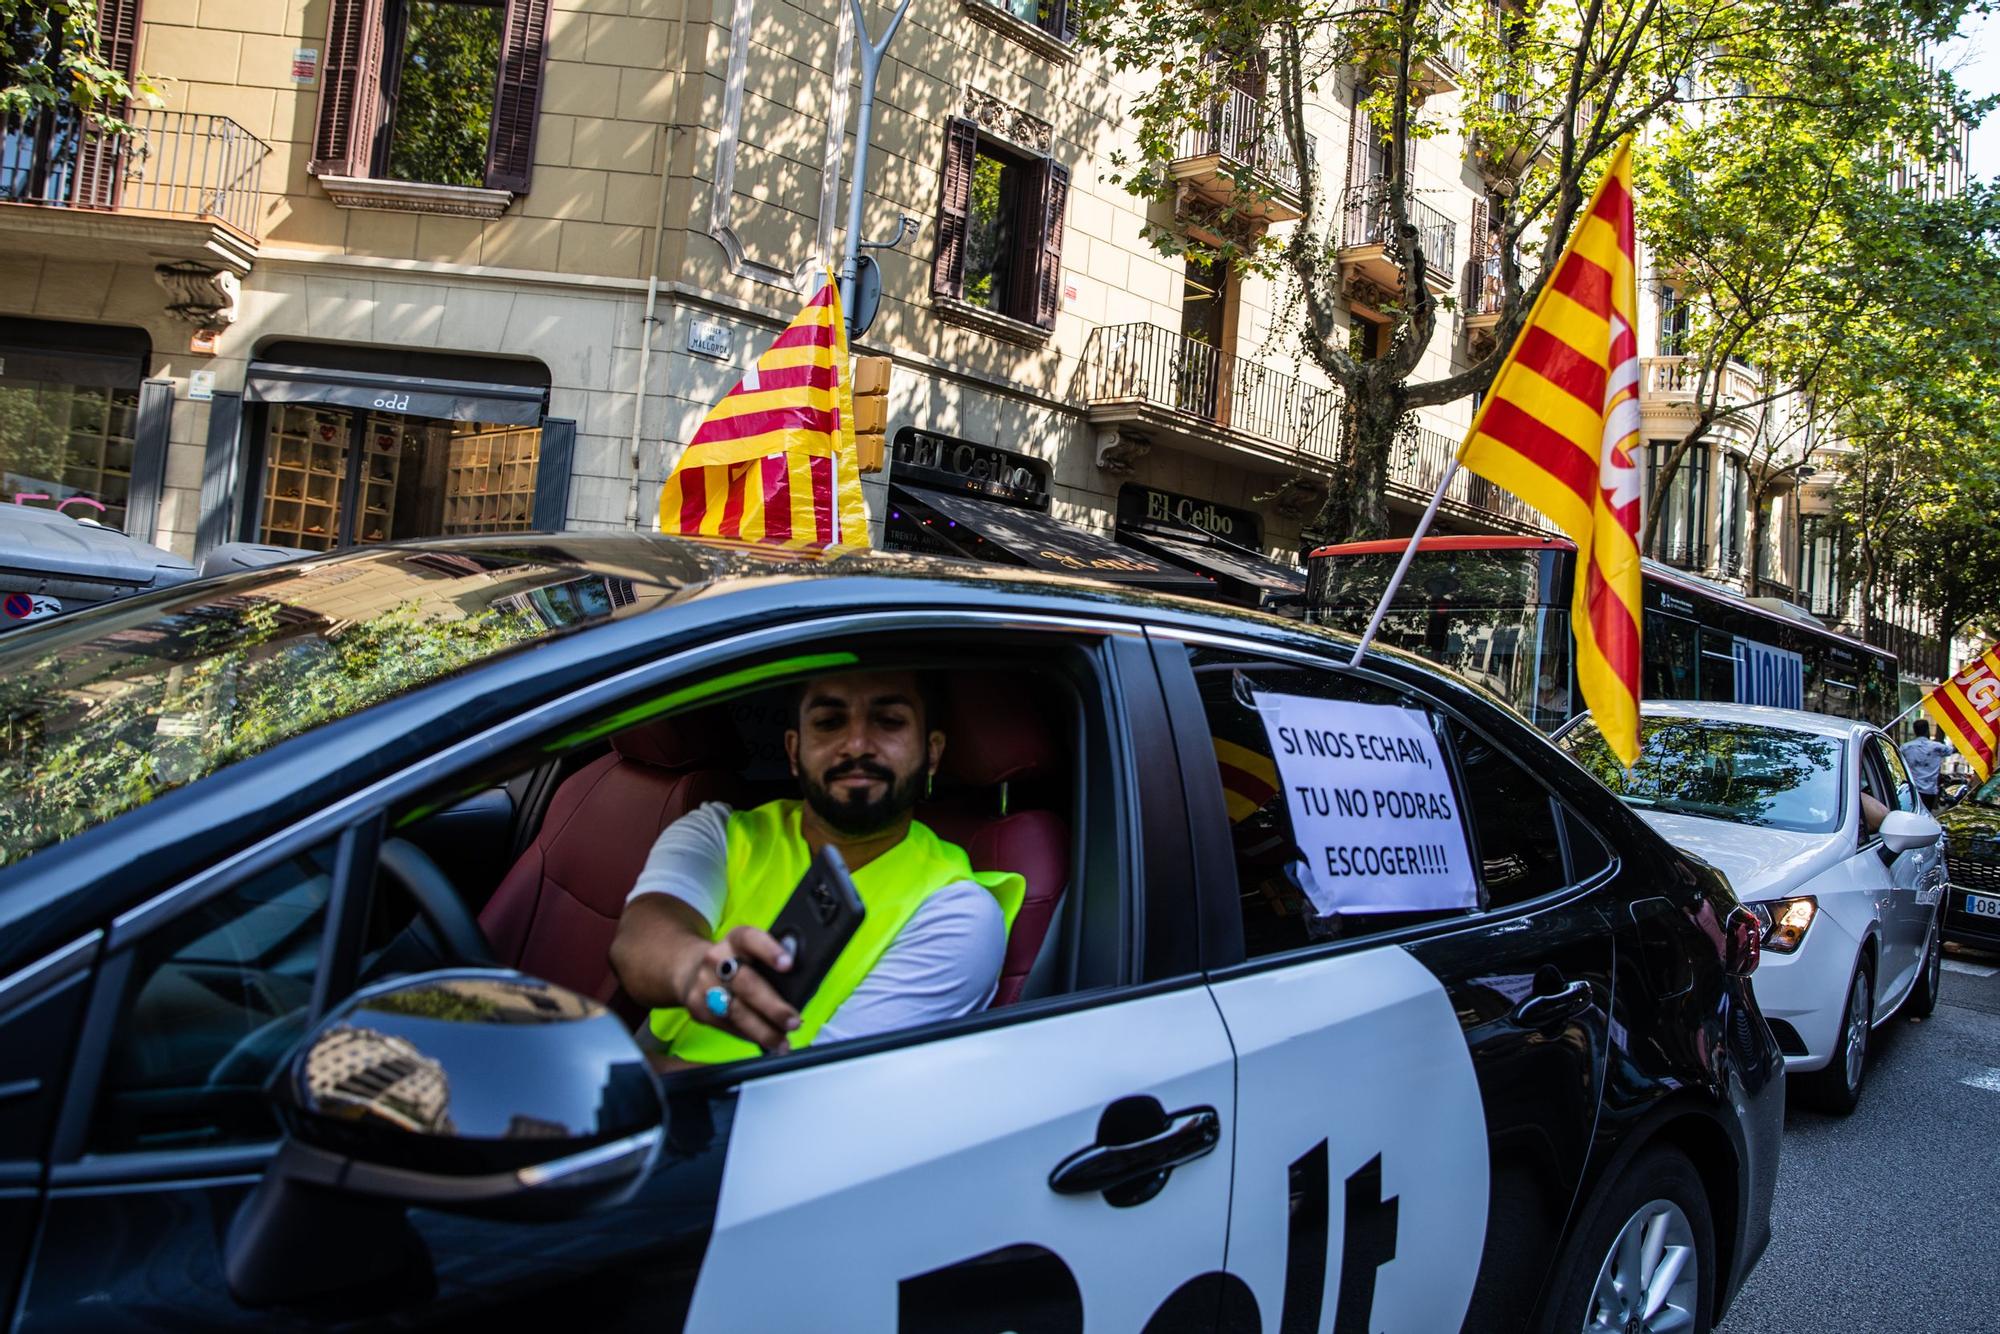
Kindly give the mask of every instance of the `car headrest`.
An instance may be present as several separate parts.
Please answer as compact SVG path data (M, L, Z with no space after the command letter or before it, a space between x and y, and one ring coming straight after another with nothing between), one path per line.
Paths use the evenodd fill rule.
M733 766L732 752L735 748L735 735L720 710L709 708L659 719L629 727L612 736L611 745L622 757L656 767L677 770Z
M982 787L1038 776L1055 768L1059 762L1058 746L1035 693L1023 687L1017 675L971 672L951 675L946 710L946 745L939 776L961 784Z

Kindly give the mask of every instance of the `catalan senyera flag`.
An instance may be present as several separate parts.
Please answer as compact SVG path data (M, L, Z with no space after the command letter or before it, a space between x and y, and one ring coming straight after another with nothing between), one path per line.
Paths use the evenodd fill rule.
M707 415L661 490L660 532L725 537L791 547L866 547L869 543L855 442L850 361L837 287L829 280L756 363Z
M1976 772L1981 782L1992 776L1995 767L1996 751L2000 751L2000 645L1992 646L1927 695L1921 702L1922 711L1931 718Z
M1628 768L1637 761L1641 654L1640 476L1636 462L1639 424L1634 201L1630 140L1621 146L1480 407L1460 456L1464 466L1520 497L1548 517L1579 548L1571 612L1581 693L1609 747Z

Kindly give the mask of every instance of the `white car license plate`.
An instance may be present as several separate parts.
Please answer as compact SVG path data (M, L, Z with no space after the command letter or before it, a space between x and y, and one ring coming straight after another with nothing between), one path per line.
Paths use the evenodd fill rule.
M1970 915L2000 919L2000 898L1968 893L1966 897L1965 911Z

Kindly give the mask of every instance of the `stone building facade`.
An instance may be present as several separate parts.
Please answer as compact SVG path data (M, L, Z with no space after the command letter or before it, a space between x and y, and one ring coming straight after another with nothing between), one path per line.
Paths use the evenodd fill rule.
M846 7L781 0L502 0L102 0L105 47L163 82L165 107L133 112L139 135L122 148L73 123L23 127L0 179L0 379L27 418L0 422L5 488L122 526L185 555L236 539L312 548L440 532L653 526L660 483L701 416L769 342L839 252L852 140L856 33ZM914 6L882 69L863 226L881 274L881 309L856 350L890 356L886 467L865 479L877 541L924 547L956 519L919 496L1012 507L1089 534L1190 527L1289 563L1339 457L1338 397L1297 356L1280 291L1268 280L1198 271L1146 245L1147 206L1110 180L1134 84L1078 48L1065 5L926 0ZM1439 290L1463 298L1442 320L1418 378L1463 367L1491 336L1477 174L1461 137L1446 132L1414 145L1415 206ZM1371 151L1351 112L1358 88L1341 80L1311 114L1323 215L1338 220L1354 324L1395 292L1366 190ZM1187 139L1173 171L1188 202L1213 197L1248 167L1296 196L1296 173L1252 100ZM1408 526L1471 419L1470 399L1423 412L1415 439L1393 459L1392 507ZM477 124L443 148L418 136L429 68L450 58L489 82ZM1442 530L1531 531L1536 517L1482 480L1462 475L1450 490ZM1680 407L1652 280L1645 291L1649 438L1668 438ZM1740 445L1714 446L1690 535L1728 531L1717 477L1742 469ZM1457 78L1449 51L1426 67L1431 109L1449 123ZM1793 569L1796 523L1777 522L1768 572ZM1713 546L1689 567L1730 578L1742 562ZM966 232L980 208L1005 226Z

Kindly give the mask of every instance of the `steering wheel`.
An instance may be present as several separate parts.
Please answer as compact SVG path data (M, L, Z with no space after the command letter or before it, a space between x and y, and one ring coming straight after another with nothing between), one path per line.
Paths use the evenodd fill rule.
M444 953L458 964L475 967L498 967L490 946L477 921L450 879L416 843L393 837L382 844L377 857L379 870L403 889L415 905L420 918L441 945Z
M378 870L406 892L417 909L417 918L406 930L426 954L436 957L437 963L479 967L499 966L476 919L448 877L420 847L405 839L388 839L378 853ZM258 1086L304 1033L308 1011L304 1007L273 1018L242 1037L213 1065L207 1079L208 1086Z

